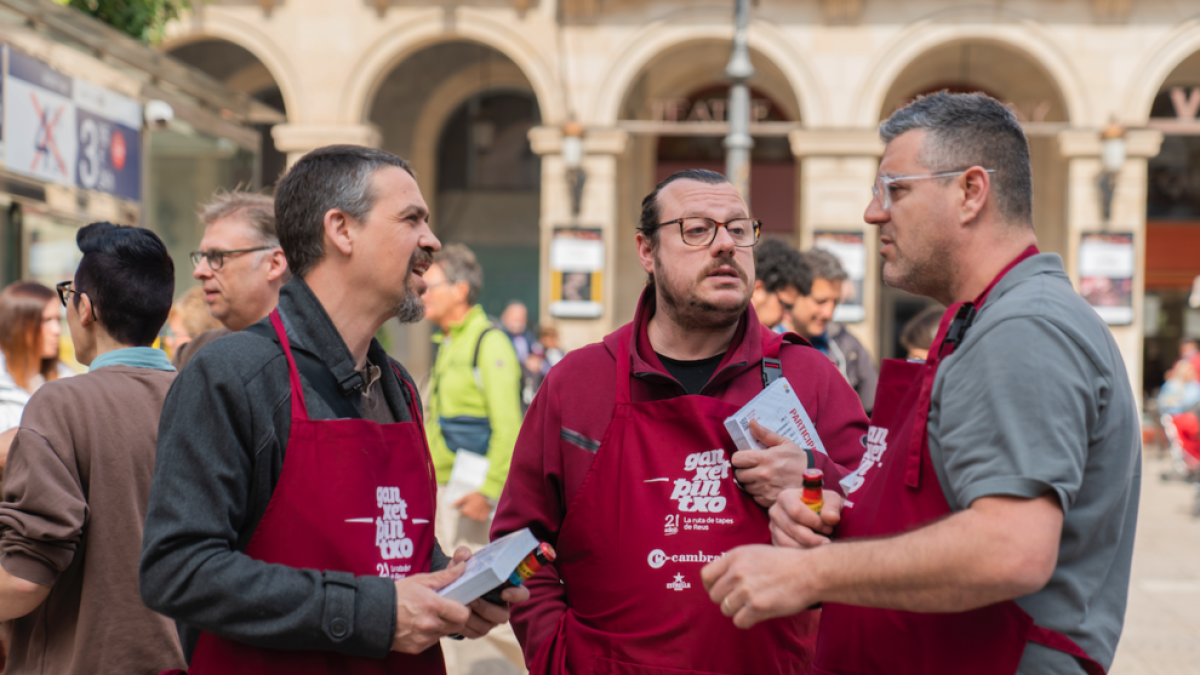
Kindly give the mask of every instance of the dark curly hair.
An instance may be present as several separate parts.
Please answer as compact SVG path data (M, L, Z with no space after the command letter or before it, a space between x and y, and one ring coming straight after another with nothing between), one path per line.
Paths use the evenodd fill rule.
M764 239L755 248L756 279L762 282L766 291L772 293L791 287L796 288L803 296L810 295L813 278L811 270L803 263L801 253L780 239Z

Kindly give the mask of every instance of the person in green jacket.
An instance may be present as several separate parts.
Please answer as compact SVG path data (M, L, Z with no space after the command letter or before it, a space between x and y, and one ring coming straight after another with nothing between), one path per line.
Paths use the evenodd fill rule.
M431 374L425 427L439 484L436 531L439 541L452 549L463 544L475 550L487 544L494 509L505 484L522 419L520 403L521 369L514 347L506 334L492 324L477 300L483 285L483 273L472 250L460 244L450 244L434 255L433 263L423 277L428 288L422 296L426 317L440 328L434 339L440 344ZM520 648L510 629L489 633L489 640L520 668L525 667ZM457 659L456 646L442 640L448 667Z

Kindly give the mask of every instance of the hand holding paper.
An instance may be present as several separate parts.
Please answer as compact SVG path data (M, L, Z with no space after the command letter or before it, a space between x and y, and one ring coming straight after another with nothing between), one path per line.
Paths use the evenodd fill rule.
M807 454L793 442L782 436L765 428L754 419L749 422L749 430L752 436L764 449L760 450L750 449L736 451L731 458L735 477L745 490L754 497L756 502L766 508L770 508L776 501L783 490L798 487L802 484L804 471L808 468Z

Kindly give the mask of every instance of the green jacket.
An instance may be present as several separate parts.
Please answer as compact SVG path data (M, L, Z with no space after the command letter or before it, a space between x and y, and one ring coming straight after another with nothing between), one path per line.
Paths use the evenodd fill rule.
M481 335L492 325L480 305L471 308L461 323L452 325L447 334L440 336L441 344L431 375L429 413L426 419L426 432L439 482L445 484L449 479L455 456L447 446L439 427L439 417L473 416L489 418L491 433L487 455L490 465L486 480L480 491L484 496L494 500L499 498L508 474L514 447L522 421L520 402L521 370L515 351L507 335L501 330L489 331L480 344L478 364L481 373L482 393L472 371L472 361Z

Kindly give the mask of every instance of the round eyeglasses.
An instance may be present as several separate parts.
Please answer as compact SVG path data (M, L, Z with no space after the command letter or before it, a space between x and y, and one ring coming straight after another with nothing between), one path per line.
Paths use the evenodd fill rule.
M762 225L762 220L743 218L735 219L725 222L716 221L705 217L686 217L658 224L658 228L675 224L680 226L681 237L685 244L693 246L709 246L715 241L719 228L724 227L737 247L752 247L757 243Z

